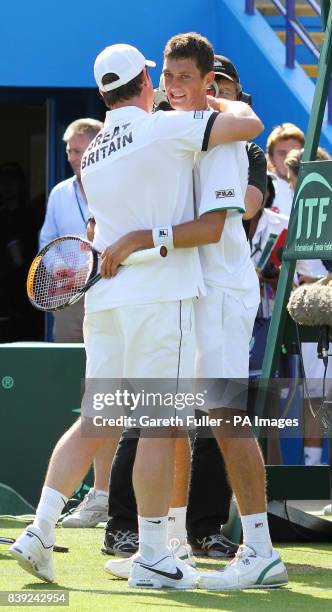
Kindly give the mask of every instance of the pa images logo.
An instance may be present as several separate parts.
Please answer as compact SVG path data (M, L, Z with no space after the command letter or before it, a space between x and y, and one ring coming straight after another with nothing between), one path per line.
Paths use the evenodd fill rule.
M216 200L217 199L219 199L231 197L235 197L235 192L234 188L226 188L228 189L223 189L215 191Z

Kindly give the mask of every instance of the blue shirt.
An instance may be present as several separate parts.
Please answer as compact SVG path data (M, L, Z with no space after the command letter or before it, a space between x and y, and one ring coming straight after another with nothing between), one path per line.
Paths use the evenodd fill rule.
M49 196L44 223L40 231L39 244L40 249L49 242L59 237L66 235L77 235L86 238L86 224L90 215L89 214L88 206L84 198L78 183L76 176L70 178L57 184L52 190Z

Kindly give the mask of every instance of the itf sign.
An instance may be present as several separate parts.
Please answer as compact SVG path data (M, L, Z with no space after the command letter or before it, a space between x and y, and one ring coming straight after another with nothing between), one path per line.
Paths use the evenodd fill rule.
M292 210L286 246L283 257L285 259L332 259L332 161L316 161L312 162L303 162L300 167L300 172Z

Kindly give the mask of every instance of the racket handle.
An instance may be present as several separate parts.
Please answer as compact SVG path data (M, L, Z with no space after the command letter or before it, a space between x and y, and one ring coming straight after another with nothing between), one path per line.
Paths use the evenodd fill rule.
M152 248L134 252L130 255L123 261L121 265L128 265L144 263L150 261L155 260L161 257L163 258L167 256L167 247L163 246L159 246Z

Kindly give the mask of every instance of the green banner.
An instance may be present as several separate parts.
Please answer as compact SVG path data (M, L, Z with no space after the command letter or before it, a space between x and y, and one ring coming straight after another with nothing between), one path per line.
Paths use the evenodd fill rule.
M286 246L283 256L284 259L332 259L332 161L301 162L298 181L294 199Z

